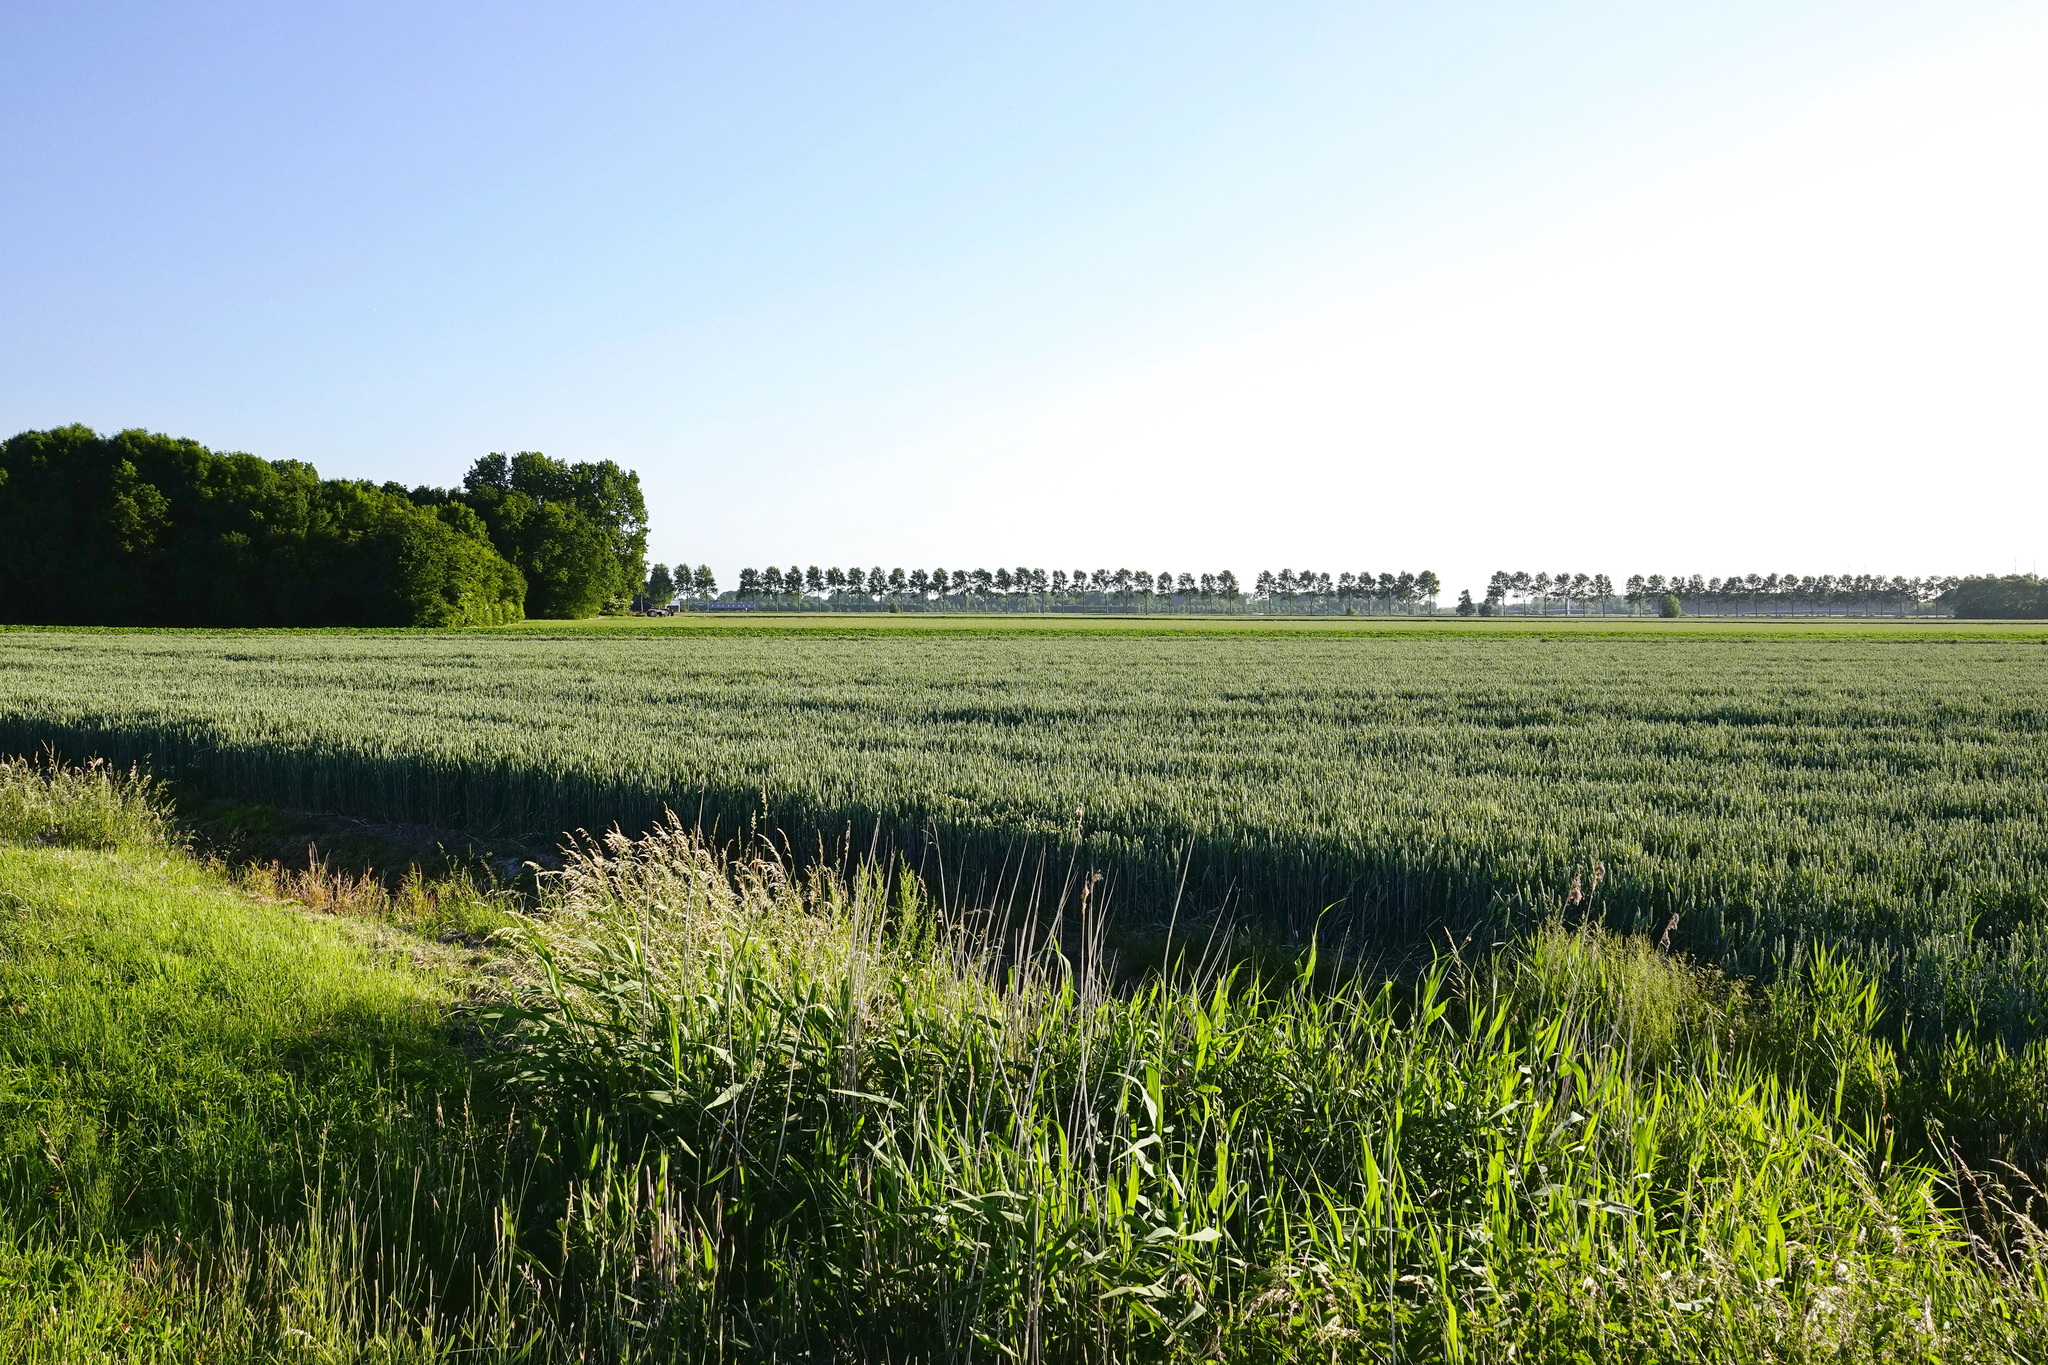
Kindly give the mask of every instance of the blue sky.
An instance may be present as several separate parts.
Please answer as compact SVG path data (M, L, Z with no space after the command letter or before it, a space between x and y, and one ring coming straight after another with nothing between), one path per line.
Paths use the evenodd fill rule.
M1166 568L1436 569L1457 586L1491 570L1928 572L2035 567L2048 440L2042 409L2048 6L1958 3L891 5L62 5L15 2L0 17L10 76L0 87L0 428L144 426L356 477L451 483L479 453L530 448L637 467L650 493L656 557L714 564L1016 562Z

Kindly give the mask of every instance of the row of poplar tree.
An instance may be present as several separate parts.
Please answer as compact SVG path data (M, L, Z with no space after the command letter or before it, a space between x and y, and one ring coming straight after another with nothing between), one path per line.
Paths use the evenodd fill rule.
M1249 594L1232 570L1202 573L1119 569L1065 570L1022 567L990 570L812 567L742 569L735 589L724 599L736 602L812 601L825 604L866 605L888 602L1027 598L1054 603L1124 604L1145 600L1178 602L1183 604L1224 603L1377 604L1394 610L1429 603L1442 588L1434 572L1365 573L1280 570L1259 573ZM650 572L641 596L642 609L663 607L678 601L712 601L721 599L717 577L709 566L656 565Z
M1559 574L1495 571L1481 603L1461 602L1460 614L1498 615L1512 604L1533 613L1610 610L1623 605L1631 609L1674 607L1686 611L1804 614L1834 610L1901 611L1951 598L1963 580L1953 577L1914 577L1871 575L1748 574L1711 577L1696 575L1632 575L1619 595L1608 575L1569 572Z
M894 600L931 600L1003 597L1074 598L1195 597L1240 598L1243 590L1232 571L1203 574L1100 569L1068 571L1026 567L970 570L809 567L771 567L742 569L730 599L741 602L793 599L871 603ZM720 596L716 576L709 566L678 565L672 570L658 563L650 572L642 595L645 606L662 606L677 600L714 600Z

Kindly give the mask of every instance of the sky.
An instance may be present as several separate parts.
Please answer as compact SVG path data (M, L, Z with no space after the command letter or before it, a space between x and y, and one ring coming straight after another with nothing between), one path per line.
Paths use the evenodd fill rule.
M88 4L11 0L0 13L0 429L144 427L355 478L449 485L489 450L615 460L643 476L656 559L736 570L765 563L1438 572L1453 592L1504 570L1666 574L2032 571L2048 552L2048 3L1791 0L1585 2L845 4Z

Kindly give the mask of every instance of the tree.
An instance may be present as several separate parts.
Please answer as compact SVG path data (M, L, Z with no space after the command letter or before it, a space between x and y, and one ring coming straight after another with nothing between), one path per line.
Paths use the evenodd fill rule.
M1958 617L1968 619L2048 619L2048 583L2032 574L1963 578L1943 594Z
M648 606L659 609L668 606L676 597L676 587L667 565L656 563L650 570L641 594Z
M1683 605L1681 600L1677 595L1668 593L1659 600L1659 615L1665 618L1676 618L1683 615Z
M1239 584L1233 572L1226 570L1217 574L1217 585L1219 593L1227 598L1236 599L1240 596Z
M807 591L814 595L821 595L826 591L827 585L824 574L818 566L812 565L807 568L804 575L804 584Z
M522 615L526 581L491 545L473 513L417 504L401 486L321 479L311 465L208 450L197 443L134 430L103 438L84 426L22 433L0 444L0 620L53 624L280 625L447 625L500 623Z
M498 452L478 459L464 478L460 499L480 514L499 553L520 568L529 581L529 614L546 617L588 616L635 593L644 578L647 516L637 474L608 461L570 464L530 450L508 457Z
M1462 590L1456 608L1456 614L1462 617L1473 617L1479 610L1473 600L1472 595L1469 589Z
M707 599L715 597L718 591L717 582L712 570L708 564L698 566L695 576L694 584L698 597Z

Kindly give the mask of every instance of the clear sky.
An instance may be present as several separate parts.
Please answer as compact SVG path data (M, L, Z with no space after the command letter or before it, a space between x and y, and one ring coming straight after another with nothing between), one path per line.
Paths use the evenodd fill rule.
M15 0L0 9L0 428L141 426L360 478L447 483L491 449L619 460L644 476L659 560L712 563L726 583L743 563L1438 571L1455 590L1498 568L1598 572L1965 572L2048 565L2048 6L1916 0L1641 2L810 4L89 4Z

